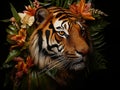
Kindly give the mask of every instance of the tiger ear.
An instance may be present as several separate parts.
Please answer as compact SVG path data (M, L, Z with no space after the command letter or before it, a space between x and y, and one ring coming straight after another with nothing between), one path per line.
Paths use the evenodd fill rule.
M35 17L36 24L38 24L38 25L43 22L48 15L49 13L47 9L43 8L40 8L36 10Z

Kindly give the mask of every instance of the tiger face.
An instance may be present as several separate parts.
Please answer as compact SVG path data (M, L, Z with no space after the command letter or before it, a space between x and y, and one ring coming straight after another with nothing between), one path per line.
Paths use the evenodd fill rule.
M33 33L30 38L30 44L29 46L30 52L35 64L41 69L45 69L49 70L53 68L63 69L68 70L80 70L84 68L85 66L85 61L86 56L89 51L89 47L87 42L86 39L86 31L82 24L78 19L78 18L73 15L69 10L57 7L50 7L52 8L44 9L41 8L36 11L36 16L35 14L36 19L37 27L33 32Z

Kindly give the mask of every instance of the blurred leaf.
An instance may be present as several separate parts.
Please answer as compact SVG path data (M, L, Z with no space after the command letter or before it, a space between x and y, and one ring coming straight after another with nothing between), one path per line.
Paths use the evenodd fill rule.
M29 44L29 42L25 42L23 48L22 46L21 51L26 50L27 51Z
M10 62L12 60L14 60L12 59L20 54L20 51L18 50L13 50L11 51L10 52L5 62L6 63Z
M17 34L15 32L9 29L6 29L6 32L10 35L12 35Z
M3 87L6 88L4 87L9 87L9 89L12 85L13 87L13 83L10 78L10 74L11 74L10 70L6 70L5 68L6 75L5 73L5 79L3 83L4 83Z
M67 0L63 2L64 4L63 3L63 8L68 8L68 1L70 0Z
M39 73L35 71L32 71L30 72L26 75L20 80L19 85L14 84L16 85L14 85L14 90L58 90L56 89L57 85L56 81L51 78L50 76L45 73L39 74Z
M37 72L33 71L29 74L29 78L30 84L29 82L30 86L29 84L30 88L29 86L30 90L37 90L39 87L40 83L38 82L40 82L38 77Z
M50 5L53 6L57 6L65 8L68 8L70 3L71 4L74 2L72 1L76 2L78 0L44 0L44 3L41 3L44 7L45 5L42 4L46 4L46 6L48 6L47 4L49 4L50 7Z
M17 30L18 31L16 27L17 26L11 25L10 24L6 30L7 33L11 35L17 34Z
M105 21L101 20L97 20L95 21L94 21L90 23L89 24L89 30L93 44L93 47L98 50L102 50L102 49L106 43L105 41L104 34L105 27L109 24L108 22L104 20Z
M107 21L102 19L101 17L100 19L96 19L96 20L92 22L88 22L89 30L92 42L93 46L92 44L93 48L93 51L90 57L91 57L90 61L88 60L89 61L89 65L90 71L93 71L102 69L106 69L107 67L106 63L107 65L107 60L105 58L103 54L102 54L105 49L105 46L106 44L104 35L105 27L110 23L108 22Z
M103 69L107 69L107 65L106 67L107 62L104 56L100 53L98 51L94 51L92 54L91 58L92 56L92 58L89 62L89 67L91 71L93 71Z
M34 7L33 2L30 0L29 0L30 6L33 7Z
M13 31L16 31L16 26L12 25L10 25L7 27Z
M10 19L3 19L5 20L0 20L1 22L5 22L6 23L10 21Z
M16 44L16 42L7 37L7 40L6 41L10 44Z
M8 64L3 64L3 65L0 69L10 68L14 65Z

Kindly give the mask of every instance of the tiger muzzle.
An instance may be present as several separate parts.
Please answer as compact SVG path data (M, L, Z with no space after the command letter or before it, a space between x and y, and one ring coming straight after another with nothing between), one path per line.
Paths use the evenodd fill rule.
M75 71L84 69L85 65L85 57L83 55L79 54L79 56L74 54L69 54L65 56L67 57L67 63L69 63L68 67L66 67L70 70L75 70Z

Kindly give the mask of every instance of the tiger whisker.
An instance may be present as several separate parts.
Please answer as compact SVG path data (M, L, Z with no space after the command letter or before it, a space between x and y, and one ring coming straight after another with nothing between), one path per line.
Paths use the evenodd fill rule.
M63 60L58 60L60 61L56 61L49 65L48 67L51 68L57 66L57 64L58 64Z
M53 56L49 56L52 58L56 56L56 54L51 55Z
M40 74L48 71L52 69L58 65L61 61L63 61L63 59L62 59L63 57L60 57L56 60L58 61L53 61L50 63L44 68L39 72Z
M66 58L66 61L64 65L63 65L65 70L67 70L69 68L70 64L70 59Z
M50 56L51 58L58 57L60 57L56 59L59 59L61 57L62 57L64 56L54 54Z
M56 67L56 66L59 67L63 65L59 65L63 63L61 62L65 62L63 58L63 57L58 58L60 59L56 59L59 61L56 61L48 66L50 68L46 71L48 71Z

